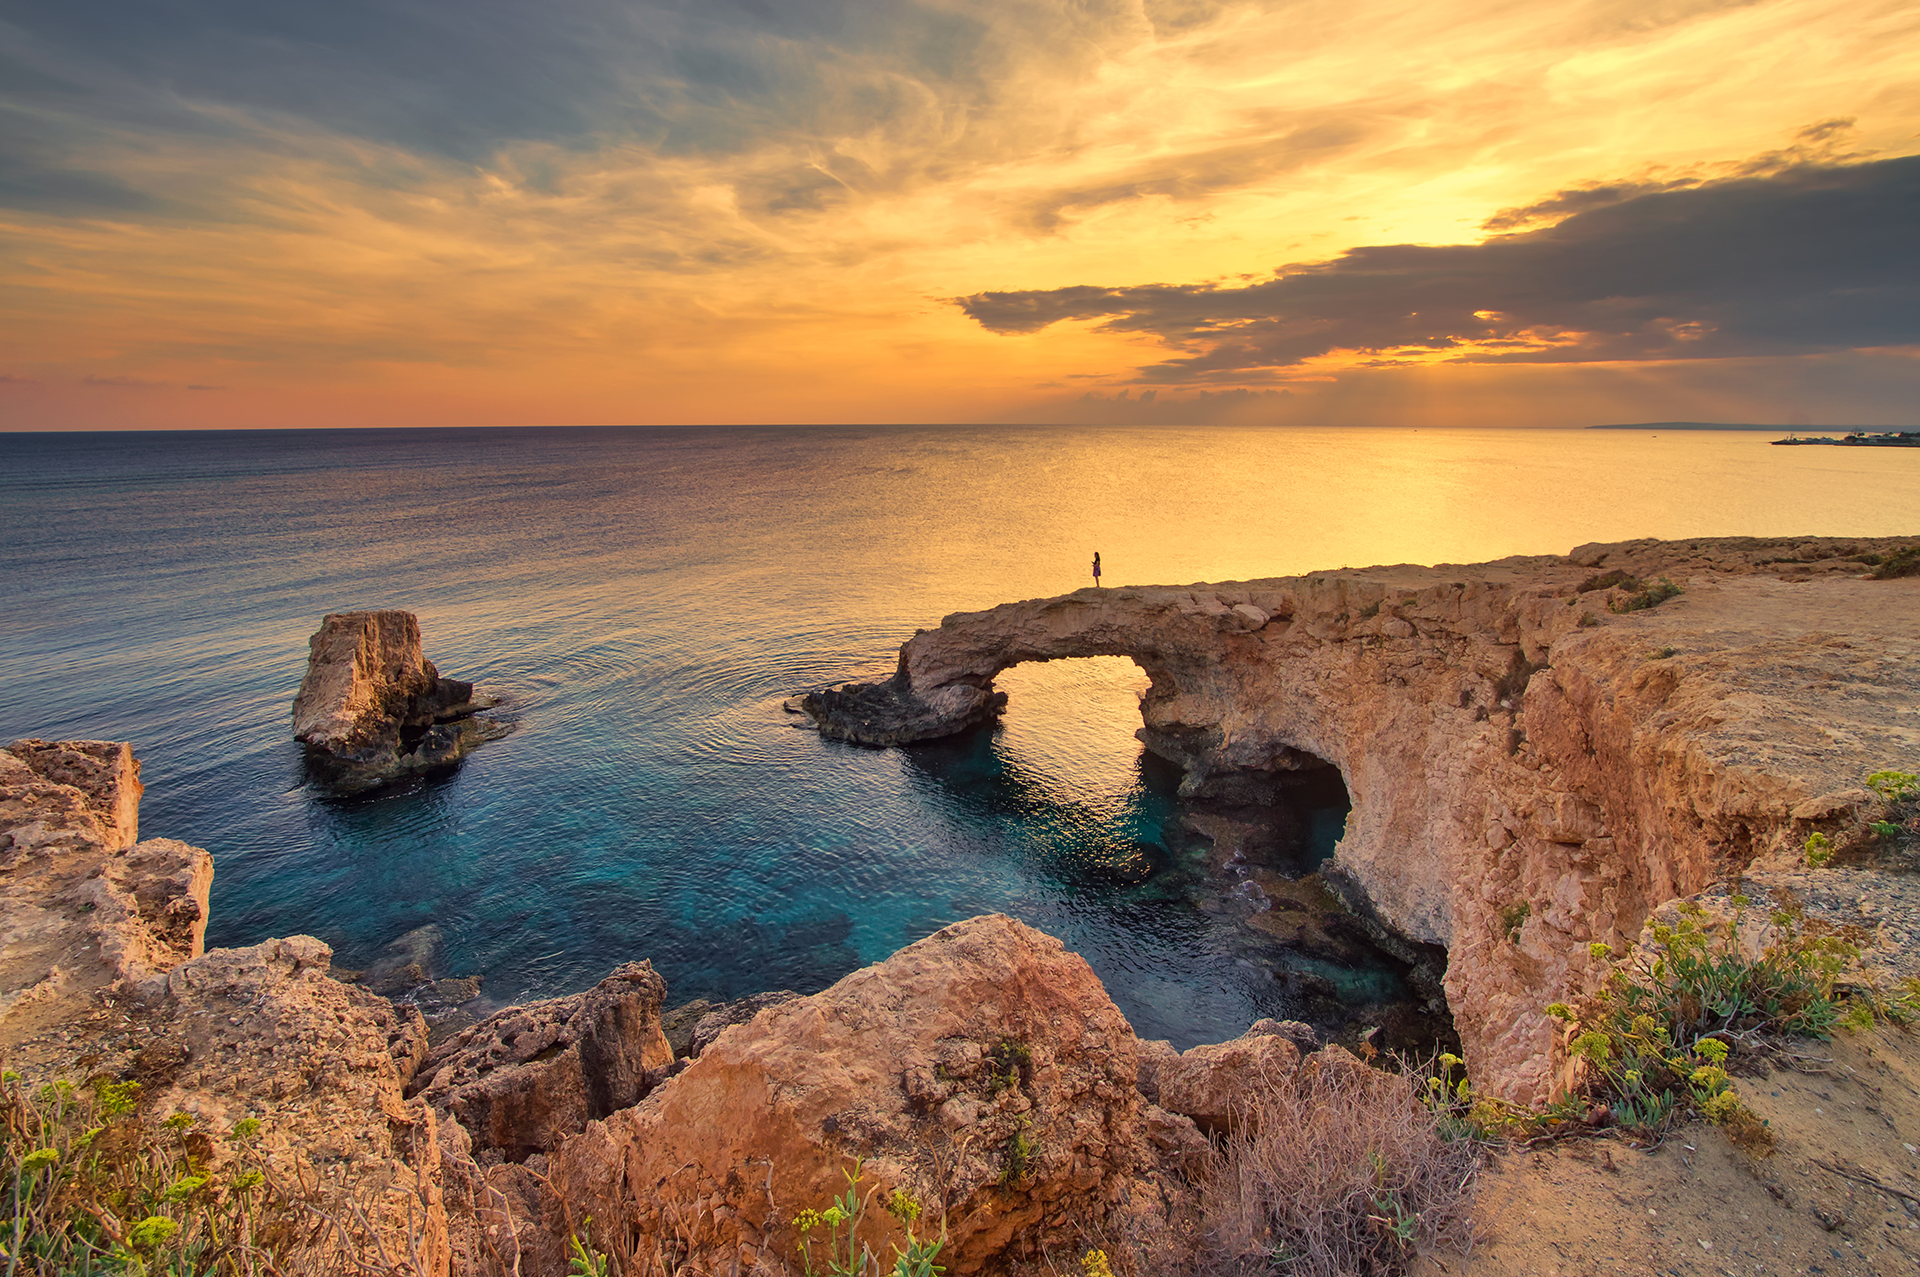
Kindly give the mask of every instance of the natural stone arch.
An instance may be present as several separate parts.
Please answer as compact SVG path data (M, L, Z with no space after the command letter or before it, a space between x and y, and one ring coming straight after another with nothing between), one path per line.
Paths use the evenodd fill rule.
M1904 642L1905 660L1879 660L1870 679L1849 667L1846 684L1794 686L1820 702L1783 723L1765 698L1741 694L1749 671L1770 660L1810 660L1808 603L1822 600L1824 632L1847 623L1855 592L1890 588L1858 580L1845 557L1906 542L1735 541L1634 542L1466 567L1391 567L1206 586L1094 589L951 616L905 643L892 680L810 693L801 704L825 736L882 746L942 736L990 720L1003 702L992 689L997 673L1020 662L1105 654L1132 657L1153 681L1142 707L1144 743L1183 768L1182 791L1196 794L1323 760L1340 769L1353 809L1326 876L1353 905L1408 941L1447 949L1447 998L1473 1070L1484 1084L1517 1099L1541 1098L1556 1081L1558 1034L1543 1007L1599 979L1589 942L1627 948L1654 907L1794 849L1814 824L1859 823L1866 799L1857 777L1906 751L1896 720L1920 687L1920 645L1890 638L1879 612L1860 612L1858 646L1884 653ZM1689 591L1658 609L1615 615L1622 579L1667 574ZM1776 563L1836 562L1825 582L1769 593Z

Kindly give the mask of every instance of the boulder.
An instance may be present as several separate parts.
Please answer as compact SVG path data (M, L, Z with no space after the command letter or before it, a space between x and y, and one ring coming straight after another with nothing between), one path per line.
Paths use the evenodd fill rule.
M152 997L157 976L201 953L212 872L212 858L202 849L164 838L138 842L139 766L127 744L117 742L21 740L0 753L0 896L7 904L0 928L0 1044L70 1021L106 989Z
M416 773L453 764L478 745L508 733L504 723L475 716L475 711L495 702L475 702L472 683L444 678L423 654L418 620L404 610L329 614L310 640L309 665L292 709L294 736L307 746L315 771L336 788L349 791L371 788Z
M672 1053L659 1023L666 982L645 962L624 964L585 993L508 1008L459 1034L430 1053L411 1091L464 1126L477 1160L519 1162L551 1148L589 1123L639 1102L672 1062Z
M407 1272L448 1275L451 1259L435 1114L423 1101L406 1102L402 1087L425 1042L425 1025L411 1008L399 1009L363 988L331 979L329 946L310 936L293 936L239 949L218 949L172 968L161 980L162 993L130 1037L138 1049L119 1071L139 1081L154 1113L185 1113L215 1159L231 1154L226 1135L244 1117L259 1121L256 1150L275 1182L299 1190L306 1218L332 1218L333 1227L304 1229L275 1256L289 1272L345 1272L363 1256L383 1252L408 1263Z
M1225 1043L1199 1045L1177 1054L1167 1042L1141 1043L1138 1085L1143 1094L1167 1112L1186 1116L1203 1132L1222 1134L1239 1126L1247 1100L1261 1089L1288 1080L1299 1066L1300 1049L1288 1035L1262 1028L1276 1023L1262 1020L1261 1026L1241 1037Z
M1085 962L1053 938L996 914L953 925L814 995L763 1009L750 1022L727 1027L688 1068L634 1107L592 1124L549 1154L542 1239L527 1239L528 1274L565 1271L560 1252L565 1223L591 1213L603 1238L635 1263L668 1254L686 1271L750 1271L788 1266L800 1238L792 1220L804 1208L823 1209L847 1187L844 1174L863 1158L862 1192L907 1191L923 1204L922 1236L945 1224L948 1240L939 1261L958 1277L1052 1246L1078 1245L1127 1195L1143 1160L1134 1034ZM875 1206L862 1237L885 1257L902 1230Z
M214 863L208 851L170 838L141 841L123 855L107 858L79 892L100 938L101 952L127 991L156 996L163 976L180 963L202 957Z
M123 742L87 741L52 742L25 738L0 751L0 865L34 852L95 848L107 852L123 850L137 842L138 808L143 789L131 747Z

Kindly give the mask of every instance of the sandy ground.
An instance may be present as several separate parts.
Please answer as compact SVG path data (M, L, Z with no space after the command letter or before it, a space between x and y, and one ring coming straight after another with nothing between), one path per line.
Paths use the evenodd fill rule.
M1482 1178L1477 1213L1484 1234L1470 1256L1428 1256L1413 1270L1421 1277L1597 1277L1614 1274L1710 1277L1787 1274L1875 1277L1920 1274L1920 1032L1884 1026L1862 1034L1840 1034L1832 1043L1804 1042L1758 1059L1749 1055L1735 1072L1735 1086L1776 1134L1774 1154L1758 1159L1735 1147L1719 1129L1699 1122L1676 1128L1650 1153L1614 1137L1581 1138L1504 1152L1491 1160Z

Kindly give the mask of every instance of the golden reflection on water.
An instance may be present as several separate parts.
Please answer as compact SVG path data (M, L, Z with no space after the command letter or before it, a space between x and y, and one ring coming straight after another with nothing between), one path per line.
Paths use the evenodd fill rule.
M917 544L943 568L940 612L1091 586L1089 560L1100 550L1107 586L1234 580L1401 562L1475 562L1517 554L1561 554L1587 541L1757 535L1887 535L1909 533L1920 502L1920 455L1848 448L1772 448L1769 433L1542 430L1280 429L1263 430L1063 430L997 434L970 462L969 492L990 519L931 500L910 518ZM895 457L912 466L925 436L903 441ZM956 430L935 448L962 448L966 432Z
M1133 734L1141 724L1139 702L1150 682L1134 661L1123 657L1093 657L1020 665L1001 673L994 685L1010 696L997 741L997 751L1057 802L1099 809L1117 809L1140 780L1136 761L1142 749Z

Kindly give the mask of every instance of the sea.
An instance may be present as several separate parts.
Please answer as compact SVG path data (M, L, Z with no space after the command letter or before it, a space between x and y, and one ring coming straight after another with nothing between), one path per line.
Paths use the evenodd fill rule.
M1464 563L1638 537L1920 532L1920 455L1890 450L1771 448L1765 432L860 426L849 427L418 429L0 434L0 737L126 739L143 762L142 833L204 845L215 857L209 947L306 932L333 946L337 968L365 968L401 937L431 936L430 973L478 989L459 1014L586 989L621 962L648 958L669 982L669 1005L786 988L809 993L958 919L1001 911L1057 936L1088 961L1138 1032L1183 1046L1233 1037L1260 1016L1363 1022L1411 996L1395 959L1292 949L1252 923L1263 904L1193 838L1171 773L1134 739L1145 676L1124 658L1065 661L1008 670L1005 720L959 739L885 751L824 741L782 708L798 690L890 671L900 642L948 614L1088 587L1097 550L1109 585L1217 582L1386 563ZM442 674L478 682L516 728L449 771L357 797L333 795L311 777L289 721L311 634L328 611L410 609ZM1307 876L1342 835L1344 794L1303 795L1293 873Z

